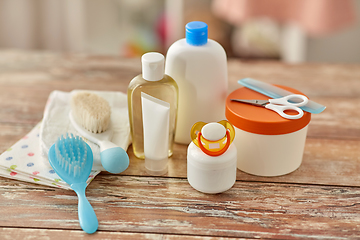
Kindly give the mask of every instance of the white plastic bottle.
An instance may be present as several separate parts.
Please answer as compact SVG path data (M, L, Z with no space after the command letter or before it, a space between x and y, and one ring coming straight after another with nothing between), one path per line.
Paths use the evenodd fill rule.
M227 94L228 85L227 76L227 59L226 54L222 46L214 40L208 39L208 28L206 23L197 21L186 24L186 38L178 40L169 47L166 57L165 73L170 76L177 82L179 89L179 97L177 125L175 135L175 142L185 144L189 144L191 140L189 132L194 123L201 121L206 122L215 122L219 119L225 119L225 101Z

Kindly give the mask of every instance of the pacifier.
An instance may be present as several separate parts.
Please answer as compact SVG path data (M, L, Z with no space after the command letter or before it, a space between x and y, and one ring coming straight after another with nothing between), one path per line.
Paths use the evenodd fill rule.
M209 123L199 122L196 123L192 126L190 135L192 140L196 146L200 148L204 153L210 156L217 156L221 155L226 152L230 145L234 139L235 135L235 130L231 123L225 120L221 120L223 121Z

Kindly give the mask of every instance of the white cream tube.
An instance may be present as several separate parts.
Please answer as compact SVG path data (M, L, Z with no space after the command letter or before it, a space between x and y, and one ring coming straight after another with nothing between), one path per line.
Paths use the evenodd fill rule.
M167 171L167 167L169 147L169 131L170 109L170 104L166 102L151 96L141 91L142 113L144 142L145 166L148 173L152 175L164 175Z

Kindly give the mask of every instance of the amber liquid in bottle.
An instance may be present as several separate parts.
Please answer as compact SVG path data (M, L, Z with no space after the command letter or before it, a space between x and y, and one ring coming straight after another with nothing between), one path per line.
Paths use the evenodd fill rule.
M132 138L132 146L134 154L137 158L145 159L144 151L143 130L142 112L141 97L141 92L143 92L154 97L169 103L170 105L170 114L169 137L169 157L172 156L173 150L173 145L175 133L177 111L178 105L178 87L175 81L169 75L164 75L164 78L158 81L148 81L142 78L141 74L132 79L128 87L127 93L128 97L128 108L131 134Z

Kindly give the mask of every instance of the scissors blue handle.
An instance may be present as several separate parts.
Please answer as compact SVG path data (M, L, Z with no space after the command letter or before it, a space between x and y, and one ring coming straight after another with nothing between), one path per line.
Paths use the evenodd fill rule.
M302 117L304 113L302 109L298 108L301 106L305 106L308 102L308 98L306 96L298 94L293 94L280 98L265 100L254 100L236 99L232 99L230 100L253 105L267 108L276 112L282 117L288 119L298 119ZM290 115L285 113L286 110L293 110L297 112L299 113L296 115Z

